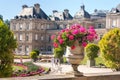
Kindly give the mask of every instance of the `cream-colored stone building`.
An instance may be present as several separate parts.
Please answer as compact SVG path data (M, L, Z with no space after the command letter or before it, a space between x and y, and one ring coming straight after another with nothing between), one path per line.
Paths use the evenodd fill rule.
M120 28L120 3L119 6L118 4L116 8L112 8L111 12L107 14L106 19L106 28L109 29L113 28L118 27Z
M29 55L29 54L33 49L37 49L43 54L51 54L53 49L51 37L51 35L56 34L62 29L66 28L75 23L78 23L85 27L94 26L96 30L99 35L98 40L102 37L103 34L107 31L106 28L106 13L101 15L101 16L99 15L101 12L95 10L95 12L96 13L92 14L92 19L90 14L86 11L85 10L85 6L83 5L81 6L79 11L74 15L74 17L71 16L68 9L66 9L62 12L58 12L57 10L53 10L53 15L52 15L48 17L45 12L41 9L40 5L37 3L36 5L35 3L33 7L28 7L27 5L23 5L22 8L21 12L13 19L11 19L10 25L10 29L13 31L18 42L18 47L15 51L15 54L18 55Z

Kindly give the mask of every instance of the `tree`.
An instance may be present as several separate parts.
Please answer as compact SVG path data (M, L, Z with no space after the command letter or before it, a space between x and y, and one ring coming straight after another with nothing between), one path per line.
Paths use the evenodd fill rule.
M0 77L8 77L12 75L12 66L14 57L13 52L17 46L17 43L15 39L14 38L13 32L9 30L8 26L0 20Z
M4 16L0 15L0 20L4 21L3 20L3 17Z
M119 28L116 28L112 29L105 34L104 35L100 41L99 43L101 54L101 56L105 62L104 64L108 67L109 67L113 69L120 70L120 29Z
M7 18L4 22L6 22L4 23L8 25L9 28L10 26L10 22Z

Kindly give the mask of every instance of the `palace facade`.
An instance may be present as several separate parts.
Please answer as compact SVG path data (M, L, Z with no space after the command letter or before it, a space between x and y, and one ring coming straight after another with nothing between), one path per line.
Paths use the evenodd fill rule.
M15 49L15 54L18 55L29 55L29 54L33 49L37 49L43 54L50 54L53 52L53 48L52 44L51 35L56 34L62 29L66 28L75 23L78 23L87 28L90 26L94 26L98 34L98 41L97 39L96 44L101 38L106 31L107 33L108 28L112 27L111 26L111 22L113 22L117 25L116 26L120 27L120 13L116 13L105 11L95 9L94 13L90 14L85 10L85 6L83 5L81 6L79 11L75 13L74 17L71 16L68 9L66 9L62 12L58 12L57 10L53 10L53 14L49 16L47 16L45 12L41 9L40 4L36 3L38 4L34 4L34 6L30 7L26 6L28 5L23 5L22 8L21 12L13 19L11 19L10 24L10 29L14 32L15 36L16 40L17 38L18 46L16 50ZM114 20L115 18L118 23L116 24L114 21L112 21L110 20ZM115 17L117 14L118 18ZM113 16L114 18L114 19L111 17Z

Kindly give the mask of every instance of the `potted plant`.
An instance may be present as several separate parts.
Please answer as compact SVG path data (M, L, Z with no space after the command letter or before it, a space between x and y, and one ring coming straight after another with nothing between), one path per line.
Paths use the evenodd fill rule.
M74 75L76 76L80 76L83 74L79 74L81 73L77 70L77 67L82 59L84 58L84 48L87 44L89 42L95 41L93 40L97 38L97 36L96 32L92 26L87 29L84 27L78 24L74 24L68 28L61 30L57 35L53 35L51 38L54 40L53 43L54 48L63 47L61 48L66 48L66 51L67 57L69 61L72 65L74 71Z
M87 64L89 67L95 66L95 58L98 57L99 46L98 46L95 44L92 43L88 44L85 48L85 52L87 59L88 59Z

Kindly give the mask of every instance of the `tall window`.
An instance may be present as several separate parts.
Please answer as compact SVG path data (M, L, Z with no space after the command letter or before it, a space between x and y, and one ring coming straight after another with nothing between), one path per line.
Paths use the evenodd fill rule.
M49 43L51 40L51 36L49 34L48 39Z
M23 37L22 34L19 34L19 39L21 42Z
M20 30L22 30L23 26L24 25L20 24L19 29Z
M44 27L45 26L41 25L41 29L44 29Z
M35 40L38 40L38 34L35 34Z
M29 34L26 34L26 41L30 40L29 39Z
M40 50L43 51L44 47L42 46L41 45Z
M47 26L47 29L51 28L50 27L49 23Z
M116 27L116 20L113 20L112 23L112 27Z
M13 25L13 30L16 30L16 25Z
M26 46L25 49L25 53L28 53L29 51L29 46Z
M29 30L29 24L26 24L26 30Z
M23 52L22 51L22 45L20 45L19 48L19 53Z
M98 24L98 28L102 28L102 24Z
M51 51L51 46L48 46L48 51Z
M44 38L45 37L41 36L41 40L44 40Z

